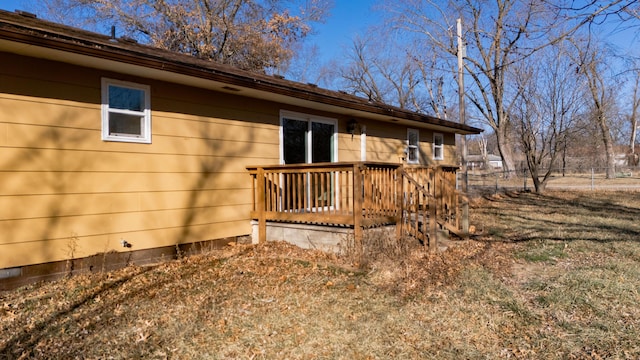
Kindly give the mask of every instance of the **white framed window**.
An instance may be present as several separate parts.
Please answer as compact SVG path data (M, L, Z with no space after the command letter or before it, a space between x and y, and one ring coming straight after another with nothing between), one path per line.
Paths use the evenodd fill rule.
M150 98L150 86L110 79L102 78L102 140L109 141L134 142L141 143L151 143L151 121Z
M419 131L416 129L407 129L407 163L411 164L415 164L419 163Z
M436 160L444 160L444 138L443 134L439 133L434 133L433 136L433 159Z
M281 110L280 115L280 136L281 152L280 156L282 164L333 162L338 161L337 156L338 152L337 135L337 120L335 119Z

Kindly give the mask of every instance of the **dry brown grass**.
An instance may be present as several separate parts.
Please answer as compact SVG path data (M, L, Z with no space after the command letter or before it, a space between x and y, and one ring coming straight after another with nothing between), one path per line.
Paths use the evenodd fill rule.
M472 240L453 244L445 253L426 254L420 247L402 247L401 256L375 256L365 269L354 268L346 259L314 251L305 251L279 242L261 246L238 246L151 267L132 267L111 273L74 277L56 282L30 286L0 295L0 359L28 358L281 359L454 359L517 358L596 359L603 358L636 359L640 357L640 308L640 225L640 193L552 193L545 195L510 193L475 199L472 205L473 222L481 232Z

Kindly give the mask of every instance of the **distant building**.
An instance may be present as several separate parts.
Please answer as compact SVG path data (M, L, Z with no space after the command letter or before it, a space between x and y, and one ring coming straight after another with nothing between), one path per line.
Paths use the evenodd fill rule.
M469 155L467 158L467 167L472 170L475 169L502 169L503 165L502 164L502 159L499 155L488 154L485 162L482 155Z

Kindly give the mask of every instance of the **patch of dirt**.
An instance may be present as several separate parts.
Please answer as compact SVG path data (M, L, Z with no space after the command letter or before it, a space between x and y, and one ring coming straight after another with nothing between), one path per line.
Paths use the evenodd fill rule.
M532 279L545 275L549 276L549 266L544 263L540 262L514 261L511 267L510 276L507 282L513 285L519 287L527 283Z

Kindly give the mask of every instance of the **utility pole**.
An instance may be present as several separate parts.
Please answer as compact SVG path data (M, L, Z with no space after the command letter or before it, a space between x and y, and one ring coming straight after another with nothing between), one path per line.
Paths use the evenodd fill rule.
M465 55L465 48L462 36L462 21L459 17L457 20L457 51L458 67L459 107L459 122L466 125L465 102L464 77L464 66L463 59ZM463 176L461 189L463 194L462 207L462 217L461 221L462 231L465 234L469 234L469 204L467 195L468 187L467 148L466 135L461 135L461 140L462 156L461 154L462 176Z

